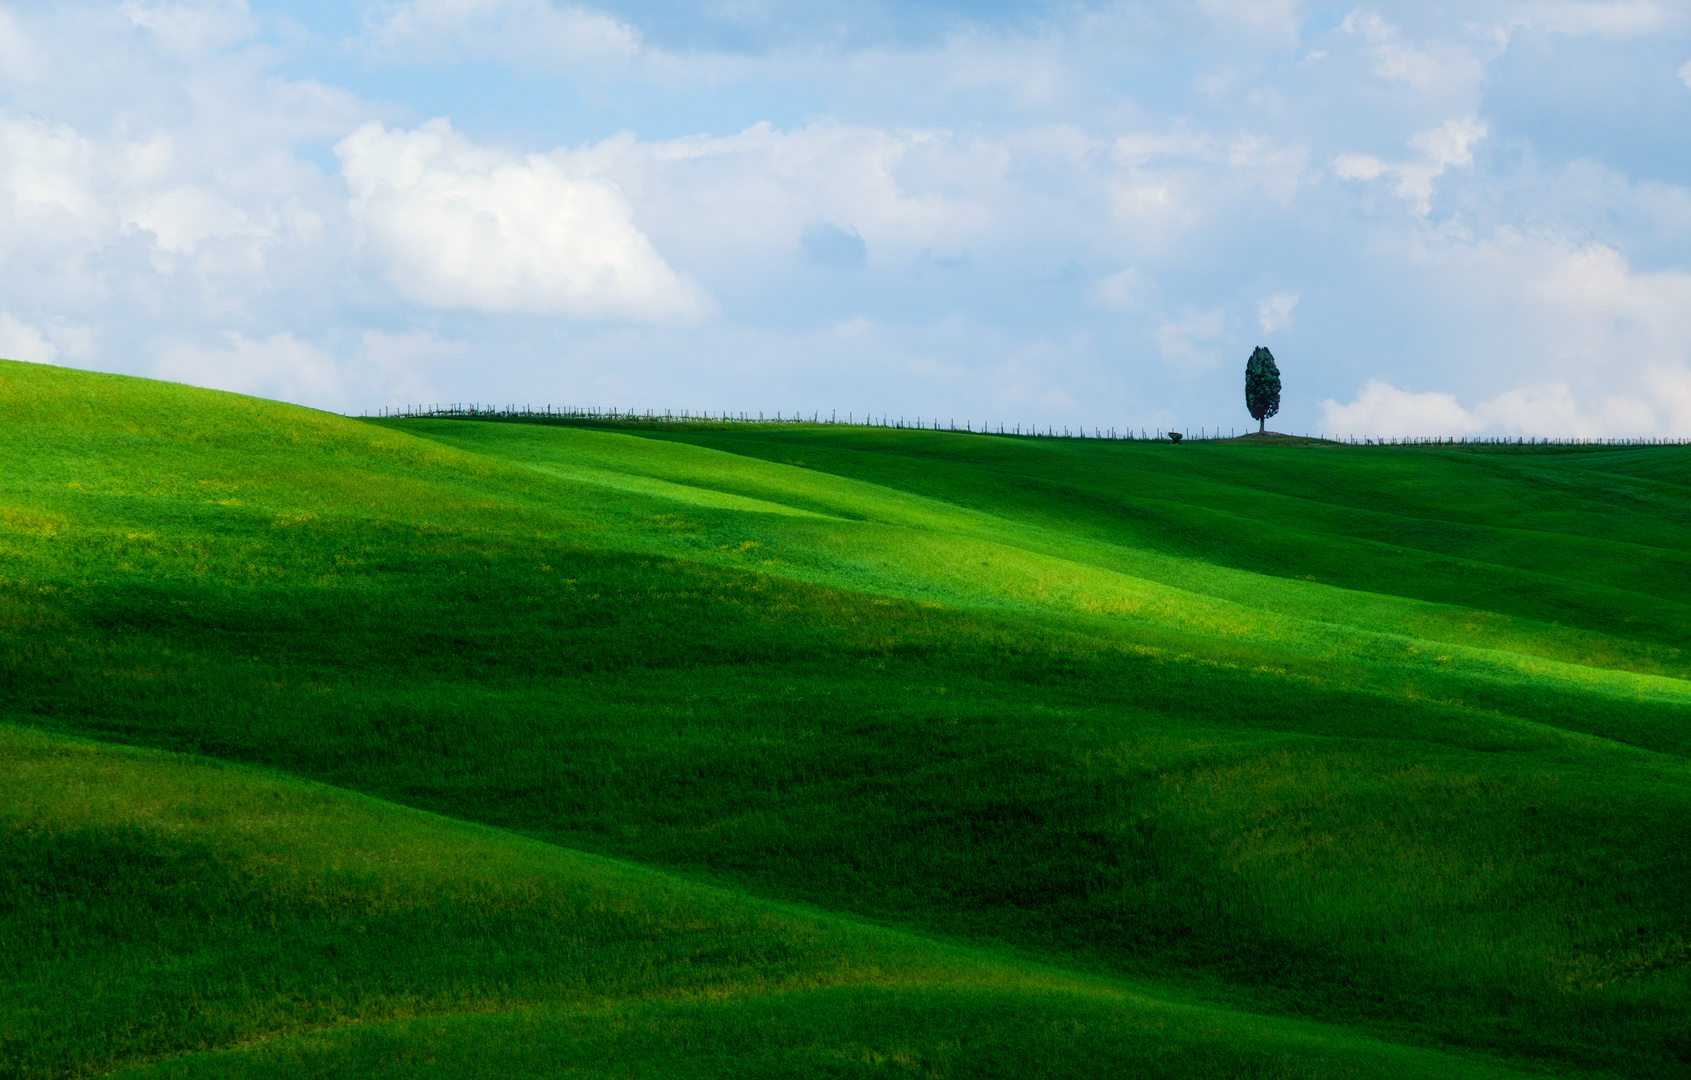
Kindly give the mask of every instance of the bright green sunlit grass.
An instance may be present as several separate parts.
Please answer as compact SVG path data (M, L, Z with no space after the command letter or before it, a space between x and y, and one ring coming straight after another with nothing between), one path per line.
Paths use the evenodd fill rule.
M1496 1066L1582 1075L1684 1075L1691 1067L1691 690L1691 455L1679 449L1546 453L1039 440L826 427L551 427L460 422L368 422L167 384L3 363L0 385L0 709L7 716L3 870L9 884L1 1073L59 1077L133 1066L148 1075L436 1074L963 1075L1448 1075Z

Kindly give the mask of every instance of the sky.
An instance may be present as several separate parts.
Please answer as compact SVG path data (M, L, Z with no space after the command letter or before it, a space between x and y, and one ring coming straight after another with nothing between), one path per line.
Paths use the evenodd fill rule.
M1119 3L791 0L574 4L542 0L457 0L0 3L0 356L189 382L352 414L437 402L753 412L1126 429L1247 430L1242 369L1255 346L1273 350L1285 385L1275 430L1326 435L1691 436L1691 0L1514 0L1367 4L1256 0Z

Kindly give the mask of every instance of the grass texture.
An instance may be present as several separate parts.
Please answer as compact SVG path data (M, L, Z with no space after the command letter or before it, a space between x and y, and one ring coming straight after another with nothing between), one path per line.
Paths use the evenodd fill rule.
M0 904L0 1075L1152 1076L1691 1075L1691 450L1676 448L1415 448L1052 440L821 426L541 425L359 420L186 387L28 365L0 367Z

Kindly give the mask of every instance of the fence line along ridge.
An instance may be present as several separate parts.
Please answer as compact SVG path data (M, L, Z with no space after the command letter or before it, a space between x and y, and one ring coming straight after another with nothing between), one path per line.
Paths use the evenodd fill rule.
M850 414L842 422L835 411L824 417L816 410L808 419L800 412L774 414L699 410L643 410L594 407L438 404L381 408L374 418L403 419L461 419L542 424L591 422L636 423L817 424L1047 438L1068 438L1162 442L1169 434L1160 428L1120 429L1094 426L1089 434L1084 426L1014 424L966 421L960 429L952 418L942 423L936 418ZM1376 438L1327 435L1297 437L1335 444L1381 446L1649 446L1686 445L1691 439L1651 437L1427 436ZM1233 428L1225 437L1215 428L1200 427L1198 433L1182 433L1181 441L1217 441L1239 437Z

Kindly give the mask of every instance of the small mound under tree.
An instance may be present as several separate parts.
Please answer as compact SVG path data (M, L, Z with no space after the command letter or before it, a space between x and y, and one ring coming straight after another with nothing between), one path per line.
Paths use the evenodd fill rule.
M1274 359L1268 348L1259 346L1253 352L1247 363L1245 378L1245 395L1247 407L1251 416L1259 421L1259 433L1266 433L1266 419L1276 414L1280 403L1281 381L1279 372Z

